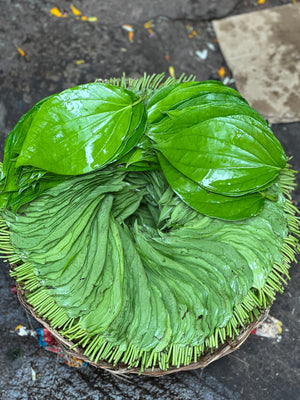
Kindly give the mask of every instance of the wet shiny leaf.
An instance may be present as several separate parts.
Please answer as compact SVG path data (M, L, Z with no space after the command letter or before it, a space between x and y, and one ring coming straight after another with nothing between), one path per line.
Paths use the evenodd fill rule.
M128 146L124 149L122 145L130 140L130 145L133 146L143 132L145 119L143 119L144 107L137 97L127 90L105 84L91 83L66 90L52 97L51 100L41 106L31 124L26 136L25 141L17 161L17 166L30 165L58 174L71 175L83 174L101 168L130 150ZM132 125L132 120L136 122Z
M176 194L186 203L191 207L200 213L213 217L231 221L249 218L259 214L262 210L265 202L264 196L260 193L249 194L242 196L226 196L208 191L184 175L171 165L163 156L158 153L158 158L163 172L168 182Z

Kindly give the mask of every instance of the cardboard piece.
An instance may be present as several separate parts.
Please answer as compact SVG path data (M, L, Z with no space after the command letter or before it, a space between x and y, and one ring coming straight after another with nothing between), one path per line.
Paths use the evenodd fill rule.
M252 107L258 111L271 123L283 123L299 121L300 117L300 3L287 5L213 21L213 25L219 44L227 63L233 74L238 91L244 96Z

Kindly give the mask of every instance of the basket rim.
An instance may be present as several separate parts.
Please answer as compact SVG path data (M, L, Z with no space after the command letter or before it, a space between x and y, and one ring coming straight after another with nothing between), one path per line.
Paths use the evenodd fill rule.
M102 369L117 375L135 374L151 376L161 376L178 372L199 369L199 368L203 369L213 362L238 349L246 340L254 329L268 317L269 312L269 308L266 308L260 315L258 319L256 319L241 330L234 340L228 339L211 353L199 357L197 361L187 365L178 367L174 366L170 366L167 370L163 370L157 367L155 368L148 368L141 372L139 367L129 367L121 361L114 365L105 361L101 361L96 363L89 359L84 353L84 349L75 343L64 338L57 330L52 328L48 322L37 315L32 306L25 300L25 292L20 284L16 282L17 293L19 301L24 308L55 337L64 354L68 357L74 357L86 362L94 367Z

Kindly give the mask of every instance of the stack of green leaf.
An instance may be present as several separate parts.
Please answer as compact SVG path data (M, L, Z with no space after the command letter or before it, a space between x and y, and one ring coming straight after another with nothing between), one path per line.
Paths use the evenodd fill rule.
M163 80L163 75L136 80L112 79L106 83L97 82L78 86L48 97L37 104L21 118L7 139L1 177L1 233L0 244L2 252L13 266L12 275L24 290L27 302L34 307L35 312L65 337L84 349L85 354L94 362L104 360L115 365L119 362L143 370L157 366L164 370L197 362L201 355L214 351L227 340L234 337L269 306L286 283L289 265L298 251L299 224L290 194L294 186L294 171L290 170L285 153L264 119L234 90L216 81L199 82L183 78Z

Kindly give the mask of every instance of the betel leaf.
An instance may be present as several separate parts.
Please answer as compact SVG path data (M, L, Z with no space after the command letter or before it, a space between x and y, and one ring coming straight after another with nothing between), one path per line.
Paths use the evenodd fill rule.
M160 169L159 163L156 154L153 149L144 149L139 147L135 147L124 156L119 159L112 165L118 169L118 170L122 169L127 170L136 170L143 171L156 169Z
M286 164L286 159L283 149L278 147L278 141L253 124L250 116L242 116L243 126L240 126L240 121L231 116L210 119L175 132L170 131L160 134L155 134L151 137L157 143L153 146L161 152L174 167L189 178L208 190L225 195L238 196L264 189L273 183L279 175L280 171ZM186 120L190 116L187 111Z
M18 173L17 183L19 187L18 190L13 191L5 193L8 197L6 203L2 206L5 208L11 208L15 212L23 205L33 200L38 197L44 192L52 187L54 187L63 181L68 179L68 176L55 174L45 171L37 169L36 171L34 167L25 166L19 169Z
M277 233L287 226L281 202L269 202L259 217L236 223L206 217L194 211L191 218L190 209L174 195L170 195L169 187L160 171L148 173L126 173L104 169L78 177L73 177L53 188L22 208L22 212L17 215L9 211L3 212L10 229L11 240L17 253L34 267L36 284L40 284L47 292L47 296L67 313L71 321L75 319L85 337L98 335L98 341L103 338L122 353L133 345L141 352L156 351L168 351L170 345L193 346L201 343L218 328L225 326L232 316L234 307L242 301L251 287L262 287L274 263L281 259L282 236ZM145 212L140 205L154 207L161 213L160 198L174 210L168 219L172 227L165 231L153 226L138 223L147 220L139 216ZM269 213L276 214L276 218L268 218ZM177 223L179 213L182 221Z
M15 163L16 159L19 155L23 145L25 139L32 122L41 106L46 102L54 96L52 95L43 99L34 105L35 106L22 116L8 136L5 142L3 165L1 173L2 177L8 175L9 168L11 168L11 164Z
M84 355L94 362L101 360L115 364L121 361L128 366L139 367L141 372L150 367L159 367L165 370L171 365L187 365L232 338L272 303L275 291L279 291L289 263L298 249L298 241L290 235L299 233L299 225L288 193L294 182L294 173L287 168L284 152L265 121L237 92L217 82L195 82L167 81L158 89L161 79L145 77L135 85L123 77L119 87L103 84L82 85L53 96L22 119L7 144L8 173L12 191L2 193L10 196L1 212L1 249L15 265L11 273L22 286L28 302L39 316L45 320L65 338L84 348Z
M125 175L108 170L97 174L93 173L70 179L51 189L29 204L22 207L23 214L19 214L13 229L17 233L22 224L26 222L28 235L19 242L16 235L15 247L22 248L22 256L30 258L30 254L35 253L35 265L45 284L56 282L53 286L53 291L57 296L58 304L70 306L69 315L77 316L79 312L84 313L94 308L94 297L89 295L96 280L100 278L106 263L106 276L102 282L102 290L110 288L114 272L109 273L112 265L108 266L106 255L110 257L106 247L109 233L109 218L112 205L113 193L119 191L127 186L123 181ZM72 285L73 291L67 286L71 278L75 279L81 266L85 264L84 273L76 286ZM96 261L97 267L94 271L90 268ZM96 296L100 294L96 287ZM87 298L83 306L81 302ZM42 245L42 251L37 250Z
M25 193L26 180L30 181L30 185L35 186L35 181L41 179L46 172L41 170L37 171L34 167L31 171L31 167L25 167L25 170L16 167L16 162L21 150L27 134L32 122L41 106L53 96L50 96L40 101L24 115L22 116L14 128L7 137L5 144L3 167L1 172L0 191L0 206L4 208L12 206L15 211L19 205L36 197L36 195L32 196L27 192ZM45 185L45 180L43 185L45 189L56 184L53 180L51 185Z
M246 104L235 104L235 101L231 102L233 96L227 96L231 100L225 103L221 100L220 102L210 102L199 105L186 107L180 107L177 109L166 112L166 117L159 122L151 125L148 129L147 135L155 141L160 141L167 137L166 133L174 134L198 124L207 120L223 118L222 120L232 126L232 134L236 134L237 130L249 140L250 145L252 141L253 152L258 151L261 157L264 153L266 163L275 163L279 165L285 166L286 162L286 157L281 145L263 118L254 110Z
M148 129L150 133L159 132L165 132L170 131L175 132L212 118L234 116L238 115L251 117L260 124L261 129L270 130L265 120L253 109L247 104L235 96L221 94L217 93L214 101L207 100L207 96L201 96L186 102L177 107L170 108L164 112L165 116L161 121L151 124ZM201 98L201 102L197 101Z
M166 159L166 158L159 153L157 155L163 172L168 182L176 194L187 204L198 212L208 216L228 220L239 220L252 217L259 214L263 208L265 200L264 196L260 193L255 193L242 196L226 196L208 191L195 182L188 178L171 165Z
M147 105L148 123L158 123L164 116L165 111L177 107L186 102L196 98L204 94L215 93L231 94L231 95L239 98L247 104L247 103L238 92L231 88L224 85L220 82L216 81L206 81L202 82L187 82L176 84L172 86L158 89L148 101Z
M0 201L1 207L5 207L9 202L13 192L17 192L19 189L18 178L19 172L16 171L16 160L19 155L31 124L41 106L53 96L49 96L39 102L31 109L27 113L22 116L8 136L5 143L3 165L1 173L0 192Z
M17 166L30 165L58 174L71 175L83 174L100 168L113 161L131 149L126 144L133 146L143 133L143 126L145 120L142 116L144 112L144 106L132 92L124 89L106 84L90 83L66 90L54 96L40 108L31 124L20 154L17 160Z
M125 137L118 151L118 159L124 155L128 154L128 152L132 150L137 145L144 133L147 122L147 115L143 104L139 102L134 108L130 126L128 131L129 133L126 138Z

